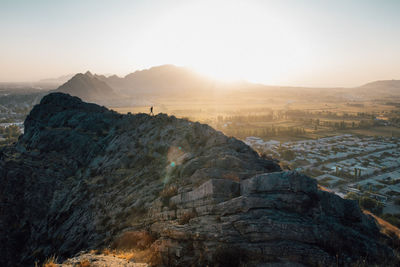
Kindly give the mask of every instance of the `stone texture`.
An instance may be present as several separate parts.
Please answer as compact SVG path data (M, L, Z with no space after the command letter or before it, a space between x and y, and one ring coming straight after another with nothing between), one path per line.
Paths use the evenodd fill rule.
M305 193L315 193L317 190L317 185L316 181L304 176L296 173L288 172L286 173L269 173L258 175L246 180L241 183L241 193L245 195L261 193L261 194L266 193L280 192L290 191L296 193L302 192Z
M208 198L218 199L221 201L235 197L240 196L240 187L239 183L230 180L222 179L211 179L206 182L192 191L187 192L179 194L173 197L169 200L174 204L180 205Z

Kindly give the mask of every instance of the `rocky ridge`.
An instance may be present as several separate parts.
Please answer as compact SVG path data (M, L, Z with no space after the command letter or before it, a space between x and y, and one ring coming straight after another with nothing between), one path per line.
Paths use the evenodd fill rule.
M267 264L299 266L323 266L350 265L361 261L370 264L381 264L384 260L389 265L398 263L396 251L387 245L388 238L381 234L373 218L362 213L356 202L319 190L314 180L298 173L281 171L276 163L261 157L241 141L224 135L208 126L162 114L151 116L144 114L122 115L97 105L82 102L79 98L60 93L53 93L44 97L39 105L35 106L25 121L25 133L14 146L0 150L0 266L30 265L36 260L42 261L54 253L64 260L82 250L118 248L148 249L152 254L152 265L177 266L263 266Z

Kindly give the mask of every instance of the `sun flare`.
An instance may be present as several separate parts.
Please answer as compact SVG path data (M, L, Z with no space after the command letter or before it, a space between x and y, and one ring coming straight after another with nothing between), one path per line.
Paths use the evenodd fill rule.
M159 61L153 60L161 64L167 62L175 62L175 64L189 67L214 78L222 80L238 80L242 79L254 81L263 81L276 82L280 81L300 68L309 66L312 61L310 46L304 34L300 35L293 30L293 22L288 17L278 16L278 10L273 6L266 12L255 5L250 5L243 2L236 5L231 5L222 2L212 3L204 2L181 6L156 20L147 34L149 39L153 36L162 36L163 42L163 49L159 48L158 44L153 44L154 55Z

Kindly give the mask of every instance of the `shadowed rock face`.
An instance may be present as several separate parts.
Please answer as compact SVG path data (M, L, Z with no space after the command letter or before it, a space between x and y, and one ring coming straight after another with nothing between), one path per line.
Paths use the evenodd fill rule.
M266 263L316 266L349 265L360 260L370 263L381 263L384 259L395 264L396 260L393 250L384 244L384 239L372 218L363 214L355 202L318 190L315 180L293 172L282 172L275 163L259 157L256 152L239 140L227 137L208 126L164 115L150 116L145 114L122 115L93 104L84 103L78 98L60 93L54 93L44 97L39 105L35 106L25 121L25 133L14 146L4 148L0 152L0 266L29 265L53 254L65 259L82 250L108 247L123 231L146 231L155 239L151 249L159 255L162 264L172 266L208 265L213 266L261 266Z

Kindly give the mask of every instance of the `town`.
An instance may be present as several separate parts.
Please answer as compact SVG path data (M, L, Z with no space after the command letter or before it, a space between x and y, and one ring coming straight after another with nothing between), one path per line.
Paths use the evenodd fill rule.
M383 137L359 136L348 134L342 135L311 140L293 141L284 143L273 140L265 141L258 137L246 137L245 142L264 156L279 159L282 167L300 172L316 179L318 184L342 197L355 199L366 198L373 201L372 206L379 206L376 213L381 214L400 214L400 137Z

